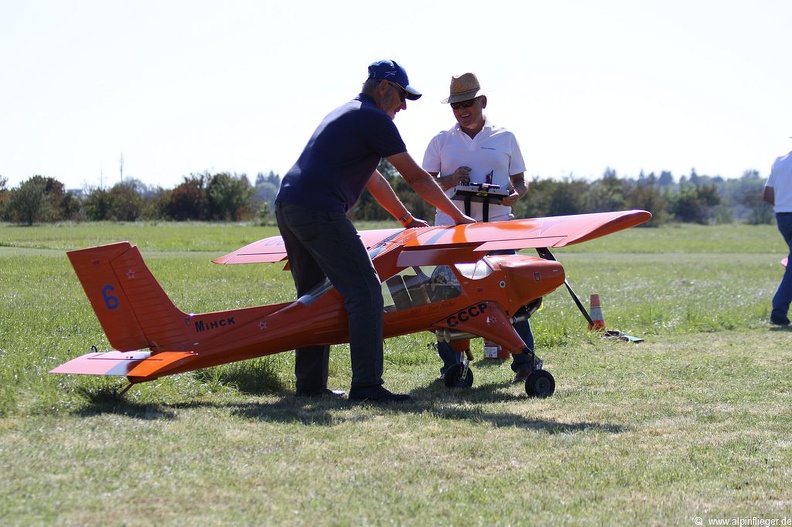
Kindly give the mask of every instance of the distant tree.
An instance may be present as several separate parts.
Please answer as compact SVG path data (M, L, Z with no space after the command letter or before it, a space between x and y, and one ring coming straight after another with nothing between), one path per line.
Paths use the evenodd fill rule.
M189 176L185 176L183 182L171 191L166 193L163 197L163 208L166 218L177 221L195 220L208 219L208 214L207 201L205 193L206 182L208 175L196 174L192 174Z
M109 191L101 188L91 189L83 203L83 207L85 212L86 218L91 221L102 221L110 219L110 215L112 208L112 198Z
M550 197L549 204L549 215L553 216L560 215L568 215L589 212L592 210L587 205L587 198L590 187L590 183L586 181L577 179L567 178L560 182L555 188Z
M512 208L512 212L515 218L522 218L544 216L548 214L548 197L556 183L552 180L548 179L541 179L535 176L530 181L526 181L528 189L527 193L522 199L518 200Z
M674 185L674 179L672 173L667 171L662 171L658 179L658 185L661 187L670 187Z
M763 196L765 181L761 178L756 170L745 171L739 181L739 185L735 202L748 210L747 223L755 225L764 224L771 224L774 218L773 207L763 200Z
M252 206L258 210L258 216L262 225L269 224L273 217L275 208L274 203L279 188L266 181L253 188Z
M254 189L254 198L260 203L259 207L263 208L263 204L267 204L267 210L270 211L274 210L274 201L280 186L280 177L272 171L266 176L262 173L258 173Z
M622 210L625 206L625 195L628 185L626 181L618 178L615 171L606 172L600 180L591 183L588 195L588 209L592 212L601 212Z
M251 216L252 210L250 201L254 191L245 175L233 176L227 173L219 173L209 178L206 188L206 195L209 212L209 219L225 221L237 221Z
M255 186L257 187L264 184L269 184L277 188L279 187L280 183L280 176L271 171L265 176L263 173L259 172L256 177Z
M6 177L0 176L0 219L7 219L6 212L9 192L6 186L8 181Z
M589 202L588 193L591 187L590 183L581 179L567 178L561 181L549 179L541 179L534 177L528 184L528 193L514 205L513 210L514 218L519 218L576 214L591 211L591 206Z
M693 184L693 185L697 185L700 184L700 180L699 176L696 171L695 168L692 168L691 171L689 178L689 182Z
M60 203L59 210L60 208L60 215L59 219L62 220L79 221L84 219L84 213L81 201L75 194L70 191L67 191Z
M656 175L652 171L649 175L645 175L643 171L641 171L638 178L638 185L655 185L658 183L658 179Z
M144 220L163 220L167 219L167 215L164 210L164 197L167 191L160 187L147 187L144 193L141 193L142 204L139 219Z
M134 181L124 181L113 186L109 193L111 205L107 219L118 221L135 221L140 217L143 206L143 199L137 190L137 186Z
M19 186L11 191L8 197L8 213L11 220L20 223L31 225L35 222L57 221L63 219L69 219L66 215L74 210L74 198L65 192L63 184L55 179L37 175L23 182Z
M135 180L129 179L114 185L110 190L95 188L89 191L88 195L84 200L83 205L85 217L91 221L135 221L140 218L146 202L138 189L145 188L141 183Z
M683 186L681 186L679 194L673 196L669 205L669 209L676 220L685 223L690 223L709 224L714 217L715 207L720 204L721 200L715 185L694 185L687 183Z

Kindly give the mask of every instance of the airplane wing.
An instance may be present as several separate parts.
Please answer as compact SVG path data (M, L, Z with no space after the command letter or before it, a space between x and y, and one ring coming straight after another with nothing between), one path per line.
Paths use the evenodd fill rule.
M213 263L224 264L265 263L274 263L286 260L287 256L284 243L280 236L273 236L252 243L228 254L214 259ZM400 227L395 229L381 229L360 231L359 234L364 244L369 249L403 231Z
M651 213L641 210L622 211L535 218L452 226L442 226L408 230L409 235L404 237L403 249L396 264L403 267L426 265L445 265L453 263L477 260L490 251L561 247L587 241L643 223L651 219ZM215 263L225 264L281 262L287 259L284 243L280 235L257 241L226 255L213 259ZM397 237L404 229L360 230L360 236L368 249Z
M437 265L476 260L490 251L559 247L580 243L604 236L648 221L652 216L649 212L641 210L623 211L534 218L454 226L429 230L425 229L404 244L404 248L397 261L399 266Z

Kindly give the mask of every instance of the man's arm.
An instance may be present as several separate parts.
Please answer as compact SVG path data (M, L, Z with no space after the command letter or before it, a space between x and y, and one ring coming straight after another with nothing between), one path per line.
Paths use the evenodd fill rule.
M771 205L774 205L774 187L764 186L763 200Z
M408 184L425 200L450 216L456 224L476 223L474 219L461 212L446 195L431 175L420 167L406 151L386 158L399 172Z
M524 179L524 174L523 172L510 176L510 195L502 200L501 204L508 206L511 206L520 199L527 193L528 189Z
M425 227L429 226L425 220L419 219L414 217L400 200L389 183L379 171L375 170L370 177L367 183L366 188L380 205L402 224L406 228L421 227Z

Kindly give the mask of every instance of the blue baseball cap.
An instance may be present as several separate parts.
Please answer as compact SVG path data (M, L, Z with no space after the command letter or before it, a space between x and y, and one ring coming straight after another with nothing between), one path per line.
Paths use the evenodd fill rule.
M402 88L405 92L407 99L414 100L418 99L423 95L418 91L410 86L407 74L403 67L391 60L380 60L369 65L368 69L369 79L384 80L392 82Z

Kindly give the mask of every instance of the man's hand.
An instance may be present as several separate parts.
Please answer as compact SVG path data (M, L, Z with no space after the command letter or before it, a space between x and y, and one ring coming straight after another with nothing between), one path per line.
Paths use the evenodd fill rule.
M448 190L459 185L466 185L470 183L470 167L462 166L455 170L455 172L449 175L443 176L439 176L437 179L438 183L443 190Z
M406 229L415 228L425 227L429 227L429 223L424 220L419 218L413 217L412 216L412 220L404 226Z
M475 219L460 212L458 215L453 218L455 222L456 225L478 223Z
M454 177L455 182L454 186L459 185L465 185L469 184L470 180L470 176L471 168L466 166L460 166L452 175L453 179Z
M513 206L522 196L515 190L511 187L509 196L501 199L501 205L509 206Z

